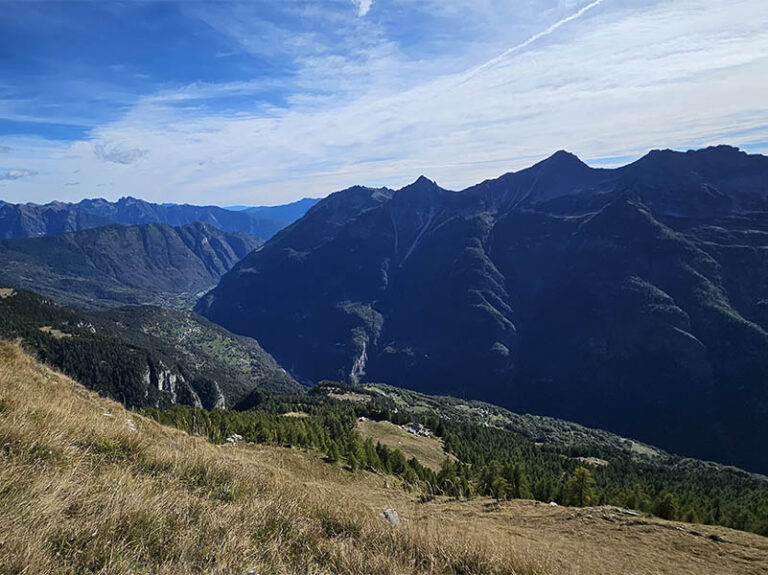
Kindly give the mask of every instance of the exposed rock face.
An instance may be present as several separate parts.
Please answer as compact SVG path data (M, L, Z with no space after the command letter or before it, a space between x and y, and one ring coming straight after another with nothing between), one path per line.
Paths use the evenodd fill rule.
M157 367L151 363L147 368L144 378L146 385L154 387L159 391L165 403L189 405L196 408L202 408L206 407L201 400L196 390L182 376L167 368L161 362Z
M222 409L222 410L227 408L226 399L221 390L217 382L213 382L214 392L214 400L213 404L212 409Z
M616 431L688 455L718 460L768 472L763 446L768 440L768 199L768 158L748 155L733 148L720 147L692 152L655 151L634 163L615 170L593 169L564 151L528 169L488 181L455 194L424 178L396 192L355 188L332 195L239 264L198 304L200 312L235 332L255 337L284 365L304 381L335 379L378 381L423 391L492 401L516 411L546 414Z

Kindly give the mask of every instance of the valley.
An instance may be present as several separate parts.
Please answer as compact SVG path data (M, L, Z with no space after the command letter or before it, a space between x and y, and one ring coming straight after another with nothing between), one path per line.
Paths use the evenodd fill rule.
M0 6L0 561L0 575L768 575L768 22L765 0L630 2L591 0L465 1L3 0Z
M195 223L176 228L163 224L127 226L109 226L37 238L0 240L0 283L44 293L62 303L93 309L101 309L123 305L149 304L178 309L190 308L201 292L215 284L221 276L243 257L263 243L260 238L242 233L225 233L204 224Z

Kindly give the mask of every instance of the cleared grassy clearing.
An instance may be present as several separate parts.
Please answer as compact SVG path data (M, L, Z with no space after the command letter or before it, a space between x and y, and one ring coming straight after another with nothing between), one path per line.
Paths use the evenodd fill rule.
M446 457L454 457L444 452L442 441L437 438L416 436L388 421L379 421L368 420L358 422L358 429L364 438L371 438L374 442L379 442L389 447L401 450L407 458L415 457L420 463L437 471Z

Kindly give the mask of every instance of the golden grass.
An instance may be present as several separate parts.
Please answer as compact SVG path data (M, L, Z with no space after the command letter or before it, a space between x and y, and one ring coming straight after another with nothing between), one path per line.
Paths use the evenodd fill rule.
M35 363L14 344L0 341L0 574L250 574L434 574L731 575L768 573L768 538L718 527L699 526L624 515L612 508L573 509L517 500L500 506L485 498L462 502L441 498L427 504L417 504L417 494L404 490L397 479L361 472L351 473L323 462L316 453L265 446L217 446L125 411L116 403L100 398L67 378ZM377 516L385 508L396 508L404 522L396 529Z
M359 574L458 573L549 574L548 561L500 541L476 534L468 536L457 529L437 532L412 521L395 528L378 517L378 509L356 503L354 495L381 482L381 478L361 473L354 476L305 453L277 448L219 447L125 411L116 403L100 398L67 378L35 363L14 344L0 341L0 573L6 574L247 573ZM400 500L411 497L399 490L390 490Z
M53 326L44 326L39 329L43 332L52 335L54 338L59 339L69 338L72 337L72 334L67 333L52 327Z
M407 458L416 457L420 463L438 472L445 458L452 457L445 453L442 440L434 437L428 437L416 436L388 421L380 421L367 420L359 421L357 427L363 438L371 438L374 442L379 442L389 447L398 449L404 453Z

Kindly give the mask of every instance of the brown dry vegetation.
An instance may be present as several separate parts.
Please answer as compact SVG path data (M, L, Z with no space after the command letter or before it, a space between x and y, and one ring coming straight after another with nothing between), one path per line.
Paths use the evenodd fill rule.
M69 338L72 337L72 334L66 333L59 330L50 326L44 326L39 329L43 332L47 333L53 336L54 338L59 339Z
M360 472L352 474L303 451L259 446L219 447L130 413L26 357L16 345L0 342L0 573L84 573L231 574L324 573L601 574L644 573L716 574L765 573L768 569L768 538L721 528L687 525L623 515L609 508L569 509L518 501L500 507L486 499L458 502L443 499L427 504L416 504L416 495L399 488L397 480ZM405 519L396 529L377 516L381 509L392 507Z
M167 574L324 573L451 573L548 574L547 562L516 547L478 535L467 536L457 529L444 534L411 522L396 529L378 517L377 510L357 503L354 494L381 478L363 477L360 481L310 455L273 448L222 448L127 412L115 403L97 396L65 377L37 364L12 343L0 343L0 574L150 573Z

